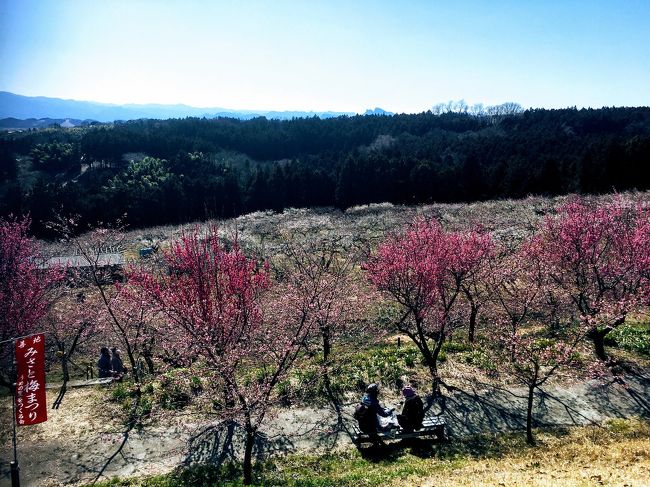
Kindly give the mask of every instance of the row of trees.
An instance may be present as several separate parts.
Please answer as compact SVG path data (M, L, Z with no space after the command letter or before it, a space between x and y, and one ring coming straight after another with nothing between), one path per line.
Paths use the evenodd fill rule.
M460 232L446 232L437 221L418 221L406 233L390 237L365 264L370 280L399 306L402 315L395 325L396 330L407 335L419 349L432 376L434 395L439 387L438 361L443 342L460 329L467 329L468 341L474 341L476 323L481 320L488 346L497 359L528 387L527 438L532 443L532 414L534 390L543 384L561 367L585 365L577 351L584 338L591 341L595 355L601 362L606 362L605 337L624 322L629 313L644 312L650 301L650 268L648 264L650 247L650 208L646 205L632 204L620 198L609 204L594 208L577 199L560 208L557 215L546 218L534 236L514 247L494 240L480 230Z
M36 235L49 235L44 224L57 213L78 214L87 222L111 221L127 212L129 225L137 227L228 217L259 210L280 210L290 207L335 206L339 208L384 201L402 204L469 201L540 194L596 193L635 188L641 190L650 188L650 108L624 108L592 110L519 110L503 108L491 114L451 106L437 111L411 115L342 117L323 120L315 118L286 121L214 119L142 120L108 126L0 135L0 215L31 213Z
M434 396L443 382L438 369L441 347L449 337L465 333L528 387L527 438L531 442L534 391L562 367L585 367L590 360L580 351L585 339L592 341L597 358L606 360L603 337L622 323L629 314L643 309L650 301L650 207L619 198L610 204L594 207L581 200L572 201L547 218L534 236L522 242L498 241L480 229L449 232L434 220L418 220L402 233L391 236L368 255L340 241L288 240L280 253L269 260L246 254L235 239L225 240L214 225L187 233L163 252L163 259L128 269L126 284L106 285L96 252L107 239L119 238L119 229L100 229L80 240L69 227L66 234L91 263L93 292L72 302L80 309L103 310L92 319L120 341L135 372L140 358L148 360L152 374L167 368L195 371L209 386L209 396L222 418L237 421L245 431L244 482L251 483L253 443L277 396L275 390L308 351L321 351L327 398L340 405L327 380L338 337L377 327L370 317L380 293L398 310L388 329L408 336L419 350L432 378ZM58 292L52 282L62 279L60 270L44 281L36 277L38 270L31 266L33 246L17 257L12 242L26 242L26 223L2 221L1 262L18 259L21 265L4 266L0 304L6 307L11 299L26 304L12 289L33 288L32 299L41 304L28 319L2 321L4 339L40 326L47 311L45 291ZM88 333L88 312L65 312L52 321L58 343L66 340L57 333L66 329L69 341ZM25 329L14 329L19 321Z

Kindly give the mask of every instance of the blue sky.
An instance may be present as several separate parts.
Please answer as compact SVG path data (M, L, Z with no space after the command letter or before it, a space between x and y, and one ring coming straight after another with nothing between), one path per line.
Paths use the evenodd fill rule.
M515 0L455 1L310 1L270 0L266 1L72 0L0 0L0 91L115 103L183 103L196 106L247 109L360 111L377 106L396 112L420 112L439 102L464 99L469 103L497 104L508 100L535 107L650 105L650 0L570 1Z

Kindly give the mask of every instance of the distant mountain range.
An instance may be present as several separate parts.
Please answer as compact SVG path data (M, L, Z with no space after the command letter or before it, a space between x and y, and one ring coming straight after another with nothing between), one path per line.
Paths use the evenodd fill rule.
M146 118L151 119L161 119L195 117L204 117L208 118L225 117L248 119L262 116L271 119L287 119L309 117L329 118L344 115L357 115L351 112L278 111L233 110L222 108L199 108L181 104L172 105L152 104L130 104L122 105L44 97L31 97L0 91L0 120L0 128L36 128L53 124L72 126L87 124L93 121L108 122ZM376 107L374 110L367 110L363 115L389 115L393 114Z
M19 130L46 128L54 126L68 128L80 126L85 126L95 124L100 124L100 122L92 120L67 119L61 119L43 118L39 119L33 118L23 119L19 119L12 117L0 119L0 130Z

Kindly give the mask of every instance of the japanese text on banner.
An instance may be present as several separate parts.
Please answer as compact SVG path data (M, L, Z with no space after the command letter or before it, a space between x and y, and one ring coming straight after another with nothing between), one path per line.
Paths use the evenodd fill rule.
M44 334L40 334L18 339L15 344L16 369L17 373L15 398L16 404L16 421L19 426L37 424L47 420L47 410L45 388L45 355Z

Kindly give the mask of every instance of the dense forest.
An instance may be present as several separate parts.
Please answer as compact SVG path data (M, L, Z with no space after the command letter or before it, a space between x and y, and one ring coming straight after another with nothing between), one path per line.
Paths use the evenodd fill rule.
M306 118L283 121L258 118L247 121L227 118L201 119L141 120L73 129L53 128L0 134L0 216L30 213L35 234L47 238L46 222L58 215L78 214L83 222L111 221L125 214L131 228L231 216L258 210L281 210L288 207L329 206L344 208L354 205L386 201L401 204L468 201L542 194L591 193L650 188L650 108L636 108L504 110L500 112L471 113L454 111L386 116L346 116L328 119Z

